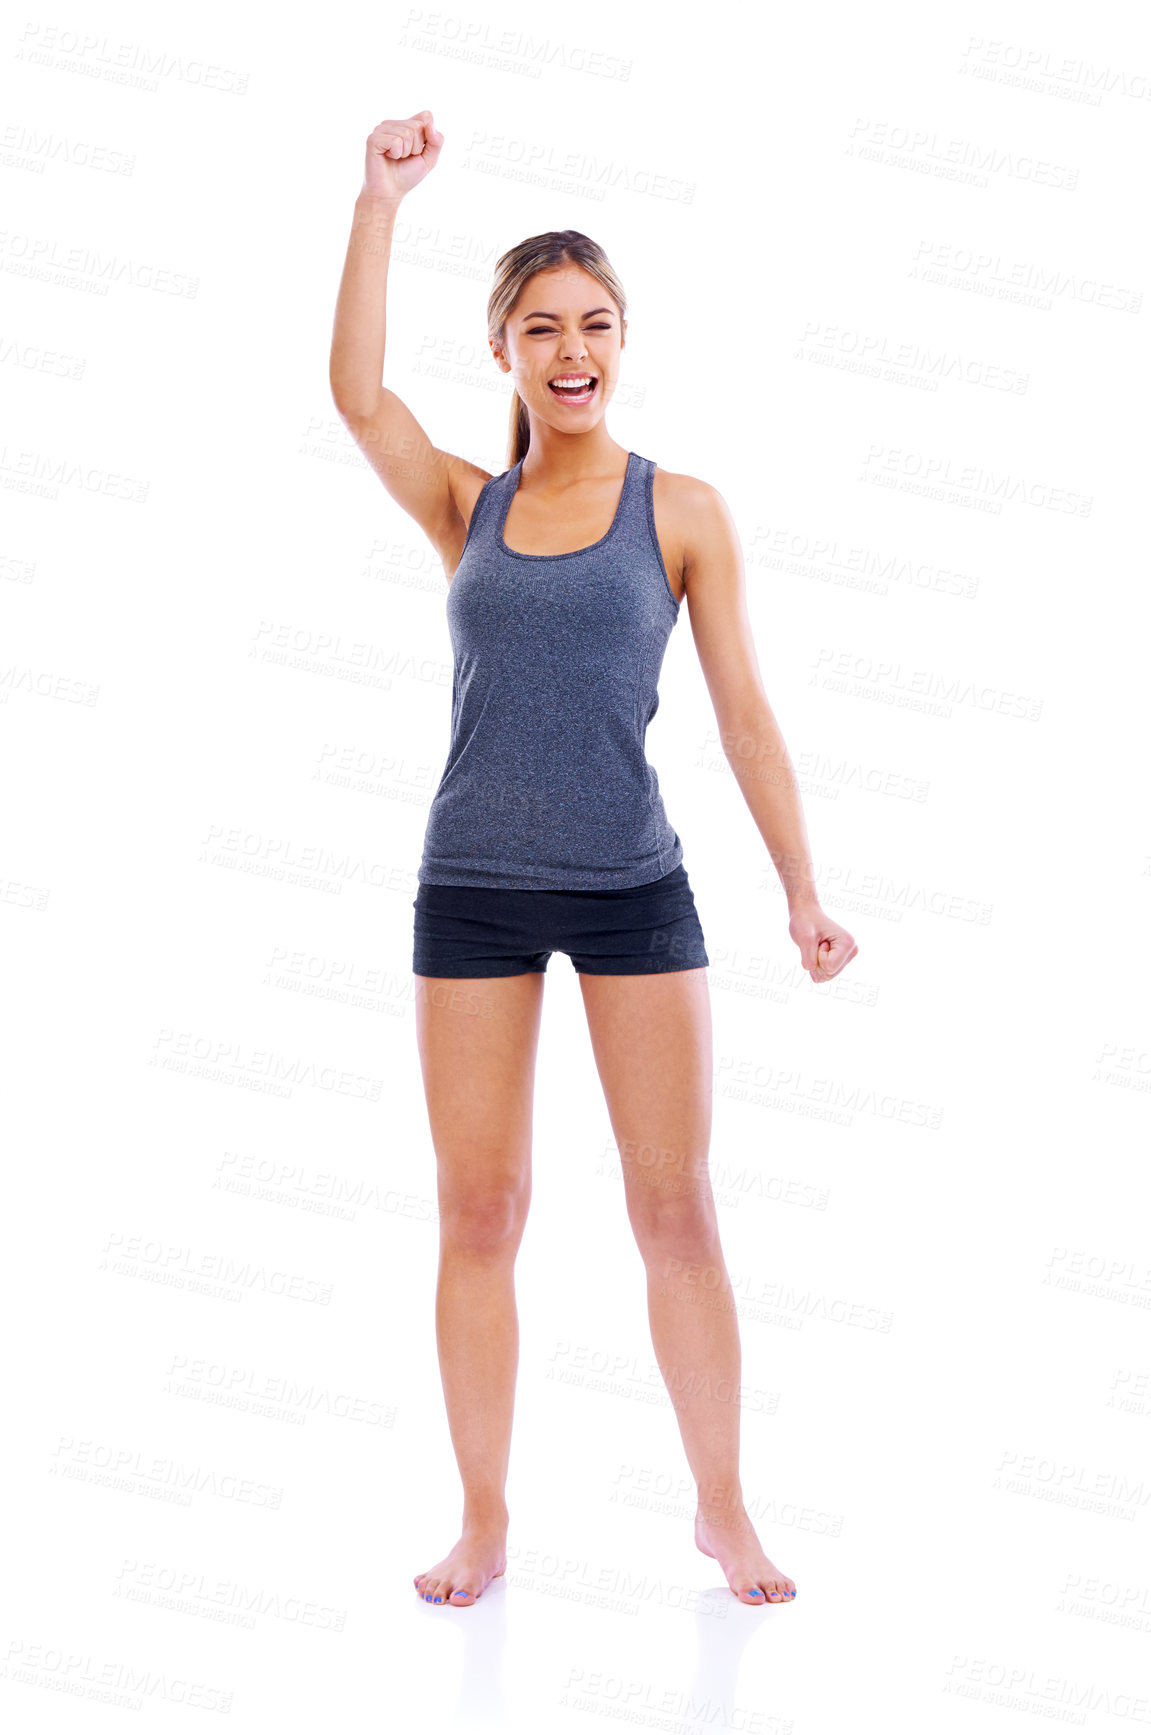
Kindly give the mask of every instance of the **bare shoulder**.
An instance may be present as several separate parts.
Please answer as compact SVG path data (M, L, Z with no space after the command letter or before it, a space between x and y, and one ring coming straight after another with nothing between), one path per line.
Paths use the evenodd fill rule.
M672 581L678 597L685 593L694 573L699 571L709 554L712 558L739 546L736 528L725 498L713 484L695 476L662 470L657 465L653 474L653 507L657 522L657 532L670 577L669 549L680 582Z

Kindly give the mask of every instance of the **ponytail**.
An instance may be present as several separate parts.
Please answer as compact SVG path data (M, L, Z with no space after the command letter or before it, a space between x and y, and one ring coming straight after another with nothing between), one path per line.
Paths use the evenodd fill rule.
M530 442L530 423L527 410L517 391L513 386L509 422L508 453L507 468L511 468L525 456Z

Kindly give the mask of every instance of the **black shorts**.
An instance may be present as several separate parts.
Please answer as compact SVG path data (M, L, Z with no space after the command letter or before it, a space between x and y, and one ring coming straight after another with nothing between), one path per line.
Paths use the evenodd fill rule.
M687 874L682 862L657 881L626 888L599 890L525 890L419 883L415 903L413 973L429 977L481 978L545 971L553 950L567 953L576 971L591 974L641 974L680 971L709 965L704 938Z

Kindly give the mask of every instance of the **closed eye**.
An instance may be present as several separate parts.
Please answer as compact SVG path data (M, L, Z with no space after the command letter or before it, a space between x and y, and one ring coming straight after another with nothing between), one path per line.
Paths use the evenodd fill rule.
M528 328L527 335L553 335L555 328L547 327ZM608 330L612 329L610 323L599 323L588 326L587 329L596 330Z

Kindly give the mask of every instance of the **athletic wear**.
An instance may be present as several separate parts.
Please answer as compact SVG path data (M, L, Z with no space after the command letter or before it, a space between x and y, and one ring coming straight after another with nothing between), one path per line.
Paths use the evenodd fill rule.
M657 881L628 888L588 891L494 889L421 883L415 901L413 969L417 975L460 978L501 977L545 970L553 951L567 952L576 971L591 974L638 974L663 973L707 966L709 961L688 875L682 863Z
M646 885L667 875L682 860L682 842L666 816L655 770L645 758L646 730L658 707L657 681L679 607L668 580L656 535L652 498L654 462L630 451L617 511L609 531L592 546L559 555L528 555L509 548L502 534L524 461L485 482L473 511L461 559L447 595L447 616L454 654L450 750L429 813L417 879L422 884L516 890L601 890Z

